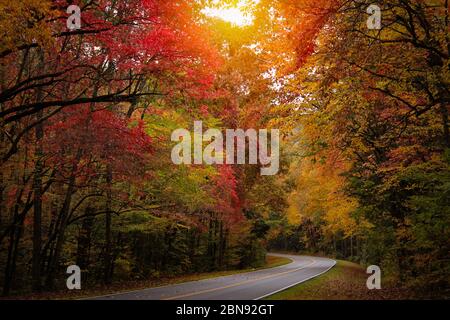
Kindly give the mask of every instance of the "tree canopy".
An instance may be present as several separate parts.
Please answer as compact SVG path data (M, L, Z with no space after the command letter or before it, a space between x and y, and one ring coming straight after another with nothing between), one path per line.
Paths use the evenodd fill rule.
M412 288L418 296L448 296L450 265L450 134L449 130L450 76L449 2L445 0L380 1L381 28L367 28L369 0L286 0L234 1L184 0L176 1L146 0L113 1L109 0L22 0L13 2L0 0L0 286L4 295L64 289L65 268L73 263L81 267L84 281L90 284L226 269L262 266L267 249L323 254L367 264L377 264L401 286ZM206 129L279 129L281 133L280 172L275 176L260 176L260 165L175 165L171 160L171 133L178 128L192 128L194 121L202 121ZM68 5L80 6L81 29L67 29Z

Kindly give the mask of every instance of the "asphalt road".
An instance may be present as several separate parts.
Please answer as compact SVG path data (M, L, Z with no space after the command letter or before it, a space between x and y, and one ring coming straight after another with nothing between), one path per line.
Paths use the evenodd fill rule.
M251 272L196 281L182 283L178 284L104 296L91 298L97 300L258 300L325 273L335 265L335 261L330 259L306 256L274 254L271 255L286 257L292 260L292 262L283 266Z

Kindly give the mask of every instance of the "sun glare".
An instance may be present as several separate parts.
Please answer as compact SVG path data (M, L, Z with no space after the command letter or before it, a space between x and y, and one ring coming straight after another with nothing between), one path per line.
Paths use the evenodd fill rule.
M212 8L210 7L203 9L203 13L208 16L213 17L219 18L223 20L239 26L244 26L252 24L253 20L252 16L244 11L244 7L248 1L240 1L236 6L232 7L216 7Z

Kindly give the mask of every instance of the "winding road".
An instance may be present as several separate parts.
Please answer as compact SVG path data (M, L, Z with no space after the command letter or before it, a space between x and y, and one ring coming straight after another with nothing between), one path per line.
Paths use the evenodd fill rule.
M97 300L258 300L266 297L318 276L328 271L337 263L332 259L304 256L277 254L271 254L271 255L289 258L292 262L282 266L245 273L177 284L123 293L114 294L91 298Z

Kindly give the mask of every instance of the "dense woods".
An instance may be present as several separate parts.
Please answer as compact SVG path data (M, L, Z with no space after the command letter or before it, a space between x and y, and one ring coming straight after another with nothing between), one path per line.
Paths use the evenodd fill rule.
M293 22L287 21L310 31L301 39L296 38L301 31L292 30L286 37L294 39L295 60L299 66L286 77L282 95L283 103L275 107L278 117L274 120L277 124L295 132L290 138L291 151L300 155L291 165L291 176L296 182L296 188L289 198L290 208L287 216L296 223L288 229L281 227L281 234L273 240L273 247L319 251L365 263L380 265L384 272L419 294L448 295L450 262L449 225L450 160L449 137L449 75L450 68L449 1L381 1L381 30L369 30L366 26L368 1L329 2L325 1L294 1L287 9ZM310 39L314 39L312 46L313 53L306 60L304 51Z
M84 286L181 274L263 266L267 249L322 254L366 264L377 264L396 285L410 288L419 296L448 296L450 265L450 133L449 129L450 63L449 4L447 0L380 1L381 29L367 29L368 7L374 1L280 0L240 1L87 0L79 1L47 0L0 1L0 287L4 296L65 289L67 266L76 264L81 267ZM260 176L260 165L173 165L171 133L178 128L192 128L194 121L202 121L206 128L233 129L280 129L282 134L280 172L274 176ZM252 17L251 23L237 24L204 13L204 7L238 7ZM81 10L81 29L67 29L67 6L77 3Z

